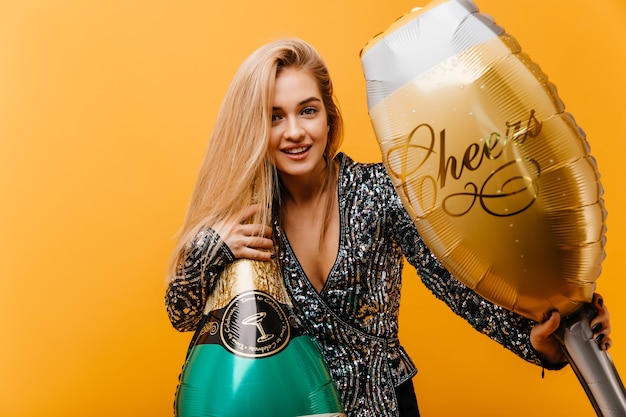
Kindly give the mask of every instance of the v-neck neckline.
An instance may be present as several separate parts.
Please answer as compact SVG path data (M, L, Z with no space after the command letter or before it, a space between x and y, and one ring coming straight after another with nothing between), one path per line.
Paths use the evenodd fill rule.
M297 269L311 291L321 297L322 295L327 289L339 262L340 254L344 245L343 226L342 205L343 207L342 195L343 187L342 178L344 174L344 166L346 158L343 153L338 154L339 163L338 178L335 192L337 193L337 207L339 218L338 243L337 251L334 262L328 272L323 286L318 293L304 269L294 250L284 229L280 225L283 244L297 265Z

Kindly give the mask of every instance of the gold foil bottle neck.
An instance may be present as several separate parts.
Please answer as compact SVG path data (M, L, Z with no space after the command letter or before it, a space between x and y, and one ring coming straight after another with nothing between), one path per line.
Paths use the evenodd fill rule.
M225 307L231 300L241 293L254 290L264 292L272 296L275 300L284 305L291 305L283 282L278 263L276 260L266 261L259 261L241 258L235 261L224 269L217 279L215 288L207 299L205 313Z

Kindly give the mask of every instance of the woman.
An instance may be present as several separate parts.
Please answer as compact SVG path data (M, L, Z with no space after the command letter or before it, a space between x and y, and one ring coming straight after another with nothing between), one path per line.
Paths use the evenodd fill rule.
M429 289L476 328L526 360L549 369L559 369L567 363L558 343L551 335L560 323L559 313L554 311L544 323L537 324L488 302L450 276L424 244L399 199L382 164L358 164L338 151L342 137L342 121L326 66L316 51L305 42L291 38L262 46L247 59L236 74L219 113L172 261L171 277L166 296L167 309L174 327L182 331L196 330L205 302L222 267L237 258L268 260L278 255L296 313L309 333L319 342L349 416L419 416L412 378L418 371L398 341L398 317L403 257L409 261ZM600 350L611 346L608 311L597 294L593 301L599 313L590 323ZM264 218L272 211L273 226L251 223L251 218ZM250 206L253 190L258 204Z

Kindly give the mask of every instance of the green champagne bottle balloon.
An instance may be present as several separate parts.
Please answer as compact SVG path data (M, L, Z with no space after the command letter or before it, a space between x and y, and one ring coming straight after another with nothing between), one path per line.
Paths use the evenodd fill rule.
M319 348L310 337L302 333L292 315L290 302L277 263L239 259L227 267L218 278L216 287L208 300L203 319L195 334L182 372L175 403L176 415L180 417L285 417L308 416L343 417L341 401Z

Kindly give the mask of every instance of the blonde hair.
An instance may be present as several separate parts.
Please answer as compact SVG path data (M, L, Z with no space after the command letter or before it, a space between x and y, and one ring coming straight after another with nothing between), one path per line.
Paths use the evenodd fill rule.
M277 173L267 153L271 126L272 109L275 80L280 71L285 68L296 68L308 71L317 81L328 117L328 141L324 155L327 161L328 174L325 186L331 187L336 174L336 164L330 163L338 151L343 137L343 121L334 96L332 82L326 65L319 53L309 44L299 39L283 39L266 44L255 51L244 61L233 78L217 116L215 126L210 138L183 224L177 236L177 243L172 254L169 272L170 280L174 277L188 244L201 229L233 217L254 201L259 204L260 212L255 219L254 223L269 222L273 202L280 201ZM206 265L215 254L207 254Z

